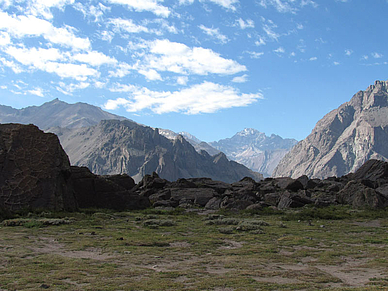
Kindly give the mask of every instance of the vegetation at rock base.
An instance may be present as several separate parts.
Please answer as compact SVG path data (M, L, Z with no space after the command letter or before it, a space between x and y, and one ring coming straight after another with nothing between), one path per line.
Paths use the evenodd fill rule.
M34 213L4 220L0 227L0 290L37 290L41 289L56 290L315 290L319 289L334 290L386 290L388 286L388 211L356 210L342 206L324 208L305 207L297 210L273 211L266 209L251 211L229 212L225 210L218 212L195 209L185 210L177 208L172 210L148 209L142 211L122 212L94 209L88 209L75 213ZM225 223L208 223L211 221L220 221Z

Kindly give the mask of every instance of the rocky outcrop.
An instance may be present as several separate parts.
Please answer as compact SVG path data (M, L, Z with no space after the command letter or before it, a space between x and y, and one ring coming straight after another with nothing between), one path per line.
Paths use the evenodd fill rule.
M7 216L3 214L21 211L43 210L60 211L74 211L80 208L107 208L119 210L143 209L150 206L149 199L132 191L136 184L131 177L125 174L121 175L99 176L92 174L87 168L71 167L68 157L62 148L56 135L49 133L45 133L33 125L9 124L0 124L0 217Z
M162 178L172 181L182 178L203 177L208 177L213 179L231 183L239 180L246 176L259 180L263 178L261 174L252 171L244 166L229 160L221 153L212 157L205 151L198 153L191 144L179 134L173 141L159 134L159 130L137 124L128 120L123 121L113 120L105 120L93 127L61 130L58 134L62 145L70 158L72 165L85 166L97 175L127 174L134 178L135 182L139 182L144 176L155 172Z
M76 199L80 208L105 208L119 210L125 210L144 209L149 207L150 203L148 198L130 191L135 185L133 179L127 175L99 176L93 174L85 167L81 167L71 166L71 179L73 183Z
M43 132L33 125L7 124L0 124L0 205L11 212L25 210L41 209L58 210L66 210L71 211L77 209L77 203L74 194L70 178L71 174L69 160L62 148L56 135Z
M302 176L297 179L287 178L267 178L259 182L247 177L237 182L231 184L215 181L208 178L198 178L182 179L172 182L162 179L155 173L145 176L141 182L131 190L141 195L149 198L154 207L177 207L190 208L195 206L213 210L222 209L233 209L237 210L248 209L258 209L271 206L279 209L298 208L309 204L319 207L341 204L350 205L355 208L383 208L388 206L388 179L387 175L388 163L370 160L356 173L337 178L333 177L324 180L316 179L310 179L306 176Z
M282 160L274 171L273 176L285 176L296 178L302 175L306 175L310 177L323 179L332 176L341 176L355 171L369 159L388 161L388 149L386 145L388 141L388 81L376 81L374 85L369 86L365 91L360 91L354 95L352 99L329 113L318 122L310 135L305 139L299 142Z

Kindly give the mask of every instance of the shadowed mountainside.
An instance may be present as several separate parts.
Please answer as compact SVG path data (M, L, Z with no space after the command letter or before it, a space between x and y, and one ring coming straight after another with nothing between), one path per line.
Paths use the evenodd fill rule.
M145 175L155 172L163 178L172 181L180 178L201 177L206 177L226 182L235 182L246 176L251 177L256 180L261 180L263 176L233 161L229 161L223 153L213 156L204 151L198 153L191 144L179 134L173 141L159 134L159 130L137 124L131 121L104 120L97 125L88 128L66 129L58 129L54 131L59 137L62 145L69 156L72 165L87 166L94 174L115 174L126 173L134 178L137 183Z

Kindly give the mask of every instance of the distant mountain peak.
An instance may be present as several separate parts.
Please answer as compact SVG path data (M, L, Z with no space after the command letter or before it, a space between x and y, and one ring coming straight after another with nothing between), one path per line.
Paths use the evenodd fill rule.
M236 134L236 135L240 136L244 136L261 135L265 135L265 134L253 128L246 128L244 129Z

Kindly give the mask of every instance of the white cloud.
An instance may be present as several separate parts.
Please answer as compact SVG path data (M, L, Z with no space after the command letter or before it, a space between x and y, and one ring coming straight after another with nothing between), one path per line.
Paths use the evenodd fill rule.
M250 28L254 28L254 21L250 19L248 19L245 21L241 18L240 17L237 21L238 26L242 29Z
M139 89L137 88L139 87L133 86L135 85L131 85L116 83L113 88L108 89L112 92L133 92Z
M159 2L163 2L163 0L106 0L109 2L113 4L125 5L126 6L138 12L147 11L151 12L158 16L164 17L168 17L169 16L171 12L168 8L164 6L159 4Z
M6 32L0 32L0 46L5 46L10 44L11 43L11 39L8 33Z
M216 74L228 75L237 73L248 70L242 65L233 60L223 58L217 53L209 49L198 47L190 48L184 44L173 42L165 39L163 40L158 40L148 43L150 54L146 55L144 61L139 65L140 69L151 68L160 71L167 71L182 74L186 74L190 73L199 75Z
M181 112L189 114L212 113L222 109L246 106L263 98L262 94L242 94L235 88L209 82L205 82L179 91L171 92L164 92L152 91L146 88L136 88L132 87L133 90L130 95L130 99L119 98L115 100L109 100L104 104L104 108L110 110L114 110L121 106L125 107L128 112L138 112L147 109L149 109L155 113L160 114L172 112Z
M317 6L319 5L315 2L311 0L302 0L300 4L302 7L309 5L310 5L315 8L319 7Z
M177 77L177 84L180 85L185 85L183 86L187 85L188 79L188 77L186 76L179 76L181 77Z
M38 87L32 90L28 90L27 92L33 95L39 96L40 97L44 97L44 90L41 88Z
M272 50L276 53L281 54L285 53L285 49L282 47L280 47L278 48L274 50Z
M349 56L353 54L353 50L349 49L346 49L345 51L345 55L348 56Z
M253 58L257 59L261 57L263 54L264 56L264 52L257 52L251 51L247 51L248 55L249 53L252 59Z
M367 55L363 55L361 59L364 60L368 60L369 58L369 56Z
M90 86L90 83L86 82L74 83L69 83L59 82L59 87L55 88L59 91L66 95L72 95L73 92L77 90L80 90L85 89Z
M87 50L92 46L88 38L81 38L76 36L75 33L76 29L70 26L66 26L59 28L55 27L49 22L31 15L25 16L11 16L4 12L0 12L0 29L6 30L11 36L20 38L28 36L29 37L36 37L41 36L51 43L79 50Z
M149 32L148 28L144 26L134 24L133 20L132 19L126 20L128 19L117 18L116 19L112 19L108 22L112 24L113 24L116 30L123 30L127 32L132 33Z
M247 74L243 74L245 75L234 77L232 80L232 82L237 83L243 83L247 82L248 78L248 75Z
M381 58L384 56L382 54L375 52L371 53L372 57L375 58Z
M191 5L194 1L195 0L179 0L179 5Z
M154 69L150 69L146 70L141 69L137 72L145 76L148 80L153 81L158 80L162 80L162 78L160 74L155 70Z
M260 0L259 4L263 7L266 8L268 7L266 6L273 6L278 12L285 13L294 13L298 10L294 7L291 6L288 1L276 0ZM291 3L295 1L290 1Z
M97 71L89 67L84 64L79 65L68 63L61 63L57 62L65 59L65 55L61 54L59 50L52 48L49 49L23 48L8 47L5 52L14 58L23 65L27 66L31 69L36 69L44 71L50 73L54 73L63 78L72 78L84 81L90 76L94 76L95 77L99 75Z
M279 34L273 31L273 27L274 28L277 26L272 24L271 25L265 24L263 25L263 29L269 38L272 40L278 41L278 39L280 36Z
M24 70L19 65L12 61L8 60L4 58L0 58L0 62L4 65L2 66L8 67L12 69L14 73L18 74L24 72Z
M53 48L45 49L41 48L37 49L34 47L29 49L27 48L23 48L9 47L4 51L22 64L28 66L30 65L40 67L45 63L51 61L55 61L62 60L65 58L61 52L57 49Z
M255 45L258 46L265 45L266 43L264 39L265 38L260 37L259 40L255 41Z
M33 1L28 1L27 4L26 13L29 14L36 16L42 16L47 19L52 19L53 17L52 13L51 12L51 8L55 8L63 10L66 5L74 4L74 0L31 0Z
M102 20L104 13L111 10L111 8L103 5L102 3L97 3L99 4L95 6L93 5L89 5L78 2L73 5L73 7L83 13L84 17L90 18L94 18L93 19L94 22L98 22Z
M120 78L124 77L130 74L133 69L134 71L134 67L126 63L122 62L115 66L115 71L109 71L109 76L113 77L117 77Z
M315 61L319 58L315 57L312 57L308 60L311 61Z
M92 66L100 66L105 64L109 65L113 65L117 63L118 61L114 58L107 56L104 54L100 52L94 51L90 51L86 53L80 53L76 54L71 58L77 61L82 63L86 63Z
M206 34L217 39L222 43L224 44L228 42L229 41L228 37L220 33L219 28L210 28L203 26L205 25L200 25L199 28Z
M236 10L236 7L233 5L239 3L239 0L207 0L209 1L219 5L227 9L234 11Z
M110 31L103 31L99 32L99 35L100 39L105 40L103 41L108 41L110 43L112 41L115 34L114 32Z
M335 61L332 63L337 66L338 65L340 65L340 63Z

